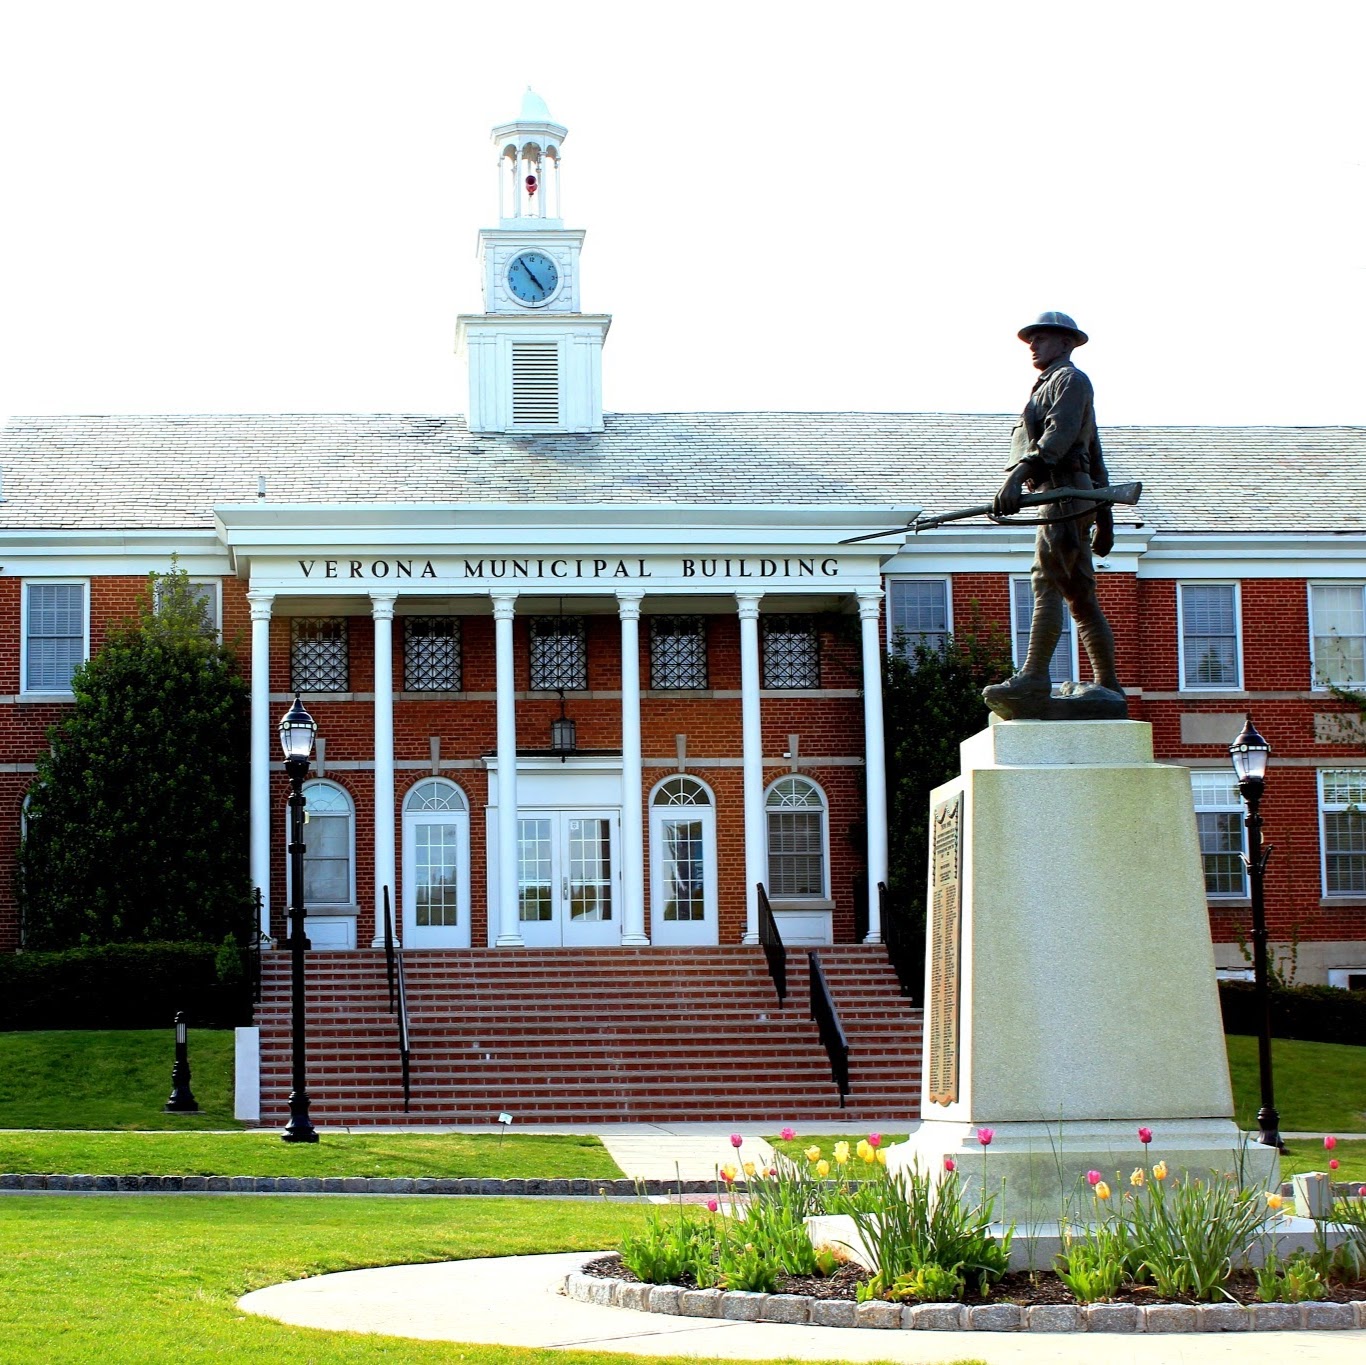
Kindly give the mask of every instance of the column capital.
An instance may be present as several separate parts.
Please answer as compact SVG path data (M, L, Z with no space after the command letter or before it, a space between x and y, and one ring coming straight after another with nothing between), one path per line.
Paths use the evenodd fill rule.
M517 596L517 591L502 591L490 594L495 620L512 620L515 616Z
M878 620L880 615L880 604L885 594L881 588L859 588L856 593L859 615L861 620Z
M392 620L394 616L395 603L398 595L396 591L371 591L369 595L372 603L372 617L377 620Z
M615 594L618 602L618 609L619 617L623 620L639 620L641 613L641 605L644 595L644 589L627 588L617 590Z
M757 620L760 613L760 604L763 593L735 593L739 618L743 620Z
M263 620L267 621L271 620L273 602L276 594L272 591L252 589L248 591L246 596L250 606L250 616L253 621Z

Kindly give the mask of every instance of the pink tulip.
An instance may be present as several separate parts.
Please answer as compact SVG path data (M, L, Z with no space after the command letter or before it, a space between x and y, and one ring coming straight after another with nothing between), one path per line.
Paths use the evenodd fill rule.
M869 1133L867 1140L870 1147L876 1149L881 1145L882 1139L882 1135L877 1132Z
M982 1127L977 1130L977 1137L981 1146L985 1147L991 1144L994 1137L994 1129L987 1127Z
M729 1141L733 1148L738 1149L743 1145L743 1139L742 1134L734 1133L730 1135Z
M1102 1179L1101 1173L1097 1170L1092 1169L1087 1172L1087 1179L1089 1184L1093 1187L1097 1185Z
M777 1176L778 1172L776 1166L770 1166L767 1171L768 1177L773 1178Z
M1359 1188L1358 1193L1360 1197L1366 1197L1366 1185L1364 1185Z
M1323 1140L1324 1149L1331 1151L1336 1147L1337 1143L1336 1137L1332 1135L1326 1135Z
M790 1127L785 1127L780 1131L780 1136L783 1141L793 1141L797 1135L795 1130Z
M1152 1142L1153 1136L1152 1129L1145 1127L1138 1128L1138 1137L1141 1143L1146 1146Z
M718 1200L714 1198L711 1198L706 1201L706 1206L709 1211L713 1213L717 1212L719 1208L719 1204Z
M1335 1171L1338 1169L1340 1164L1338 1160L1334 1158L1329 1161L1328 1164L1330 1170Z
M944 1168L946 1172L953 1172L956 1168L956 1164L953 1158L946 1156L944 1159Z

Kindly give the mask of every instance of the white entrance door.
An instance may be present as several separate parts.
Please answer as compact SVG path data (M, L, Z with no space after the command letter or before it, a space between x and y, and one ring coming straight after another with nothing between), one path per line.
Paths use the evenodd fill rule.
M401 938L405 946L417 948L453 948L470 947L469 815L465 799L457 785L443 779L432 779L418 783L405 797L403 820L403 914Z
M527 946L604 946L620 944L617 844L620 818L616 811L522 811L519 816L519 912L521 933Z
M651 796L650 819L651 942L660 945L716 944L718 940L715 813L709 789L692 777L675 777L660 784Z

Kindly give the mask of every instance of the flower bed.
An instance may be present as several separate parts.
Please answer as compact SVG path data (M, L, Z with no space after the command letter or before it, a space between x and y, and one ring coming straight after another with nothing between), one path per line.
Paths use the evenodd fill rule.
M1144 1161L1112 1184L1096 1169L1059 1194L1056 1252L1049 1267L1011 1268L1013 1228L993 1223L994 1195L970 1197L952 1159L933 1174L914 1168L888 1176L879 1136L835 1145L832 1162L813 1144L804 1164L779 1154L765 1170L743 1160L743 1137L732 1135L737 1161L723 1166L705 1214L682 1203L654 1213L643 1233L625 1239L619 1257L594 1262L566 1288L579 1297L655 1311L853 1326L1077 1330L1093 1321L1129 1324L1089 1330L1245 1330L1257 1326L1366 1327L1366 1189L1339 1201L1287 1255L1282 1194L1243 1187L1232 1174L1180 1175L1149 1155L1154 1133L1144 1126L1137 1133ZM864 1165L864 1179L827 1179L844 1175L856 1159ZM985 1127L977 1135L984 1151L994 1135ZM742 1170L748 1181L743 1195L734 1186ZM830 1236L831 1214L846 1232Z

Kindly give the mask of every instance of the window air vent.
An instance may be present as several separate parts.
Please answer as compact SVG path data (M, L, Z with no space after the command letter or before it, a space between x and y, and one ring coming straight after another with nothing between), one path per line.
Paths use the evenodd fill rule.
M512 347L512 417L515 426L557 426L559 422L558 361L558 344L551 342L513 342Z

